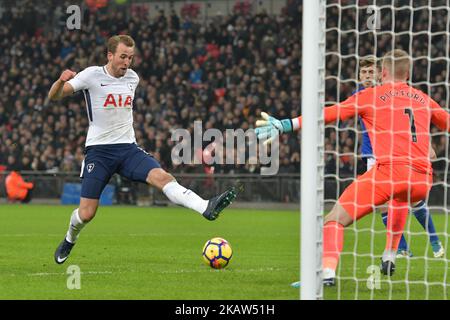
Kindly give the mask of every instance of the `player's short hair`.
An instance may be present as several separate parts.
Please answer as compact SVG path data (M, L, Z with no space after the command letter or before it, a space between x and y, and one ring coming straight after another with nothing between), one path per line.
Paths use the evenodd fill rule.
M383 69L389 70L390 74L396 79L404 79L408 78L409 73L411 65L411 59L409 55L406 51L399 49L395 49L385 54L383 58L383 64L382 62Z
M110 37L107 42L107 48L108 52L115 53L119 43L123 43L125 45L129 47L134 47L135 43L132 37L128 35L117 35Z
M359 64L359 69L360 69L373 66L375 65L379 70L380 67L379 60L376 56L372 55L368 56L366 56L361 58Z

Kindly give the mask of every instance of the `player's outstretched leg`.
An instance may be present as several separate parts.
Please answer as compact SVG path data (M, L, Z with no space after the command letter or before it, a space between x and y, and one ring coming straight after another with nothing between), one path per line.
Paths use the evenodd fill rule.
M233 202L237 195L242 189L241 185L231 187L221 194L209 200L206 200L202 198L194 192L182 186L176 181L174 177L162 169L160 168L155 168L148 172L147 183L148 183L160 189L172 203L183 206L196 211L209 220L215 220L223 210Z
M408 246L407 242L403 234L402 234L398 248L397 253L397 258L410 257L414 256ZM387 226L388 213L386 212L385 212L381 214L383 223L384 224L386 228Z
M428 233L433 252L434 257L437 258L444 257L445 251L437 235L431 215L425 201L420 201L412 210L417 220Z

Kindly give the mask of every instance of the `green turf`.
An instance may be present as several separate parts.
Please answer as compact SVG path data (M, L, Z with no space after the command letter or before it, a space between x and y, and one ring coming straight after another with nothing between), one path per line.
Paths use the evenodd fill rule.
M432 299L448 299L450 295L450 268L448 235L450 231L446 216L442 214L433 214L433 219L438 235L446 250L446 257L438 259L433 257L433 253L426 234L424 230L413 216L409 216L406 228L409 232L406 237L414 256L410 258L397 259L395 274L390 279L386 276L380 275L379 289L373 287L369 289L367 282L372 273L376 277L368 268L373 265L376 271L380 263L380 258L384 249L386 236L385 228L379 215L370 215L360 220L357 224L346 229L344 239L344 248L337 274L340 278L336 287L324 288L324 299L391 299L400 300L411 299L415 300ZM368 254L374 252L372 257Z
M84 229L69 259L62 265L55 264L53 260L54 251L66 232L72 207L60 206L20 206L0 205L0 299L272 299L299 299L299 292L288 285L299 278L299 214L292 211L235 210L229 209L217 221L211 222L191 211L179 208L100 207L95 219ZM225 270L214 270L203 263L201 253L204 243L215 235L229 240L234 252L230 265ZM77 265L81 272L81 289L67 289L68 275L66 271L70 265Z
M228 209L218 221L210 222L185 209L171 208L105 207L100 208L96 218L83 231L79 241L68 261L62 265L56 265L53 260L53 252L65 233L72 207L58 206L18 206L0 205L0 299L271 299L299 299L299 291L290 287L290 283L299 279L299 214L293 211L251 210ZM378 267L385 240L385 230L378 215L370 215L346 230L344 251L338 270L339 279L337 288L324 288L324 299L447 299L450 294L449 259L434 259L426 234L414 218L408 219L408 228L413 234L407 236L415 257L408 259L398 259L396 273L391 280L381 275L380 288L372 290L367 287L367 281L370 275L366 269L372 265ZM231 243L234 252L231 264L225 270L214 270L205 265L201 258L201 250L206 240L216 236L223 237ZM81 290L68 290L66 269L71 265L78 265L81 271ZM434 223L444 245L448 250L449 224L445 215L433 215Z

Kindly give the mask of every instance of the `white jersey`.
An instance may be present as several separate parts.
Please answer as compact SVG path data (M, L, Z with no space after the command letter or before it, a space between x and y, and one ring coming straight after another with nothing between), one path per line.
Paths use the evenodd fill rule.
M75 92L82 90L85 96L89 125L86 146L110 144L129 143L135 143L136 141L133 126L133 116L132 112L135 90L139 82L139 77L133 70L129 69L123 77L117 78L110 75L107 71L106 66L93 66L85 69L79 73L72 79L68 81L72 86Z

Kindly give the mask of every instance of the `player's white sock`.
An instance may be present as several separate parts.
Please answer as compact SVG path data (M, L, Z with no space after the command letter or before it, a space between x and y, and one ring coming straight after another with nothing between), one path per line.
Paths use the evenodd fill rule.
M387 250L385 249L383 253L382 260L383 262L390 261L394 263L395 263L397 254L397 251L395 250Z
M86 224L82 221L80 217L79 218L78 208L73 211L73 212L70 219L70 222L68 231L66 235L66 240L71 243L75 243L77 239L80 232Z
M335 278L336 276L335 270L334 270L330 268L324 268L323 271L323 279Z
M194 210L202 214L206 209L208 204L208 200L203 199L191 190L187 189L179 184L175 180L165 185L162 190L169 200L174 203Z

